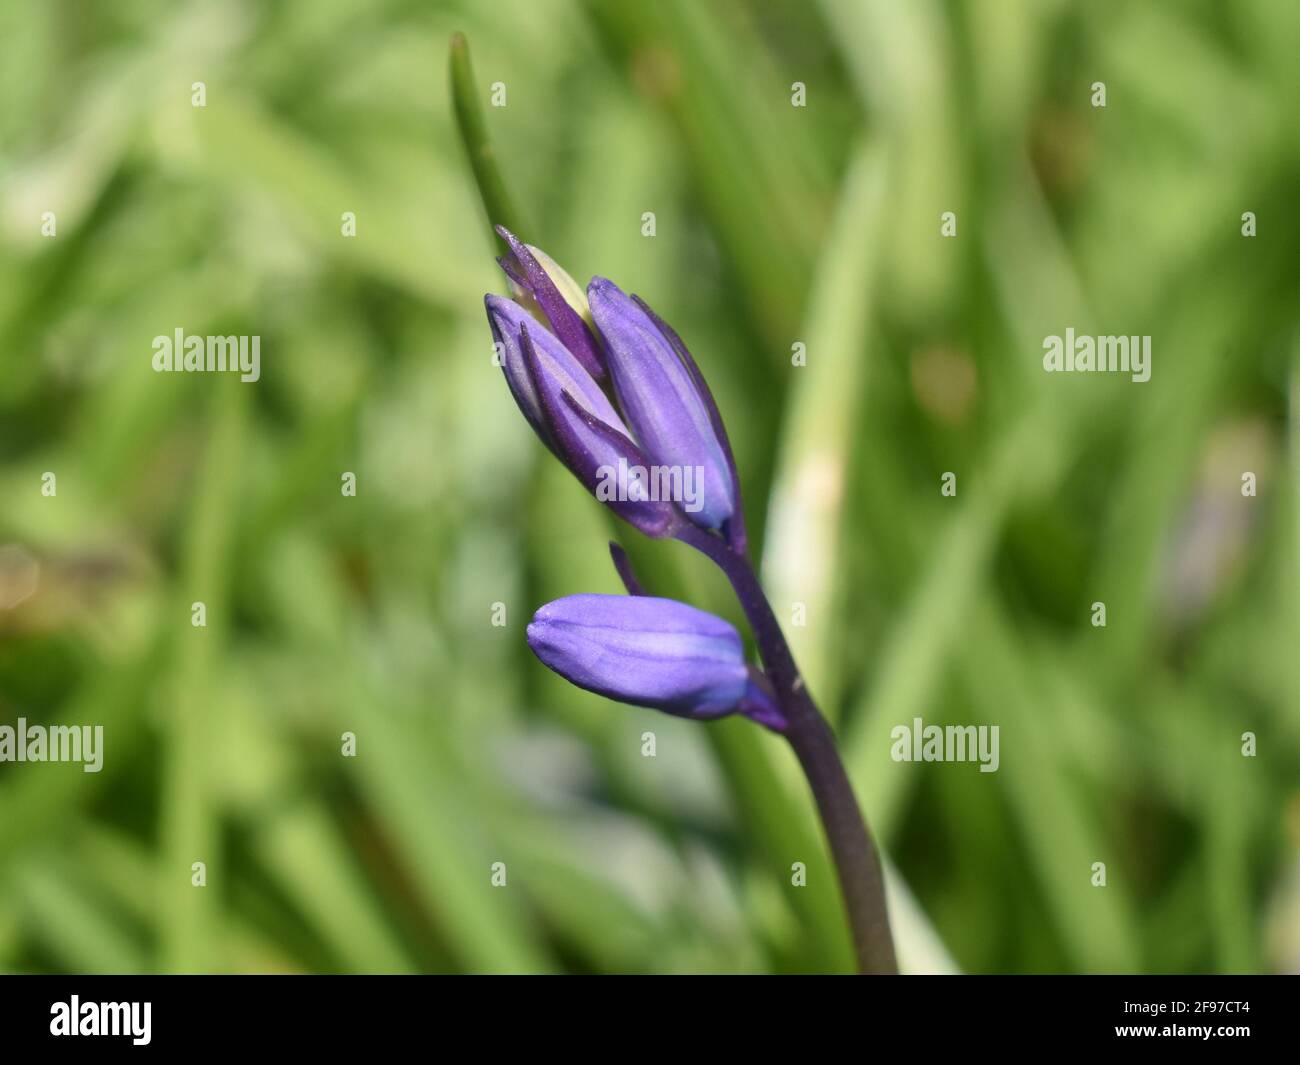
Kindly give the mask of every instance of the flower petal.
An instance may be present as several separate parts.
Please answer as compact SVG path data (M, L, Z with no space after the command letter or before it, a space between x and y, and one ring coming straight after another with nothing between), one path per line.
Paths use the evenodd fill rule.
M707 382L693 357L676 331L655 313L644 300L634 294L631 298L653 323L672 347L694 382L696 389L708 412L711 425L725 458L732 483L733 512L726 524L726 532L733 547L742 554L747 550L747 540L738 474L733 451L721 414Z
M603 391L557 337L535 321L526 309L513 301L497 295L486 295L485 300L489 322L495 342L501 346L503 368L509 388L525 418L547 445L552 447L552 441L544 423L540 402L525 366L519 339L521 327L526 323L546 376L558 382L560 388L573 394L594 416L614 426L626 434L627 430Z
M725 450L715 431L709 407L701 395L693 377L655 322L611 281L595 277L588 288L588 297L594 319L607 348L610 372L622 411L637 441L657 464L682 471L699 468L703 473L702 493L696 513L687 513L698 525L717 530L727 522L735 510L735 486Z
M680 524L679 513L670 501L653 499L644 472L650 463L642 451L630 438L622 422L610 409L608 419L599 417L590 404L568 389L560 376L546 369L537 351L527 324L520 324L520 344L522 360L540 408L542 422L549 436L549 445L582 484L621 517L651 537L664 537ZM626 471L622 493L617 482L619 470Z
M527 246L501 225L495 229L509 245L522 275L522 280L550 323L552 331L591 376L597 380L605 376L604 360L598 344L580 311L571 306L556 282ZM577 285L568 274L560 270L561 279L577 290ZM517 284L521 283L518 274L507 270L507 274Z

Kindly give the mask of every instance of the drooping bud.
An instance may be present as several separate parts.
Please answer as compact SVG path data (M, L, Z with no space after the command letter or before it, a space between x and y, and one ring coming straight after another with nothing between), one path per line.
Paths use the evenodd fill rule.
M740 636L728 622L684 603L656 597L583 594L565 597L539 608L527 630L528 644L542 662L577 686L625 703L653 708L681 717L711 719L739 711L778 731L784 724L772 698L747 664Z

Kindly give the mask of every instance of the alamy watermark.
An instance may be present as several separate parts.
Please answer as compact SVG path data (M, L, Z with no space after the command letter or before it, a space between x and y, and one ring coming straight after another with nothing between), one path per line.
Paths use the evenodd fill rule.
M617 466L601 465L596 471L598 480L595 491L597 500L603 502L620 502L667 501L681 504L684 510L690 513L696 513L703 509L704 470L702 466L675 466L653 465L648 468L640 465L630 466L625 458L620 457Z
M177 327L172 336L158 335L152 341L153 354L152 365L156 372L180 371L189 372L239 372L242 382L256 382L260 377L260 335L203 336L193 335L186 336L182 328Z
M82 762L84 772L94 773L102 770L103 756L103 726L29 725L24 717L19 717L16 725L0 725L0 762Z
M1050 335L1043 340L1043 367L1046 372L1113 372L1130 373L1133 381L1141 383L1149 380L1151 372L1151 336L1076 336L1073 328L1067 328L1064 335Z
M50 1008L51 1018L49 1028L51 1036L95 1036L130 1037L134 1045L148 1045L151 1040L151 1002L115 1002L81 1001L79 995L72 995L69 1001L55 1001Z
M922 719L917 716L910 725L897 725L891 731L891 756L894 761L957 762L978 762L980 773L996 773L1000 764L1000 726L972 725L925 725Z

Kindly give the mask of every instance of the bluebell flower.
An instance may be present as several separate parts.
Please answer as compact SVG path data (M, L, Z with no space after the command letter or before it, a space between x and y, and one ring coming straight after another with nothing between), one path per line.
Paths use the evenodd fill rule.
M712 720L738 711L780 732L784 721L760 674L746 663L741 637L727 621L676 600L655 597L578 594L554 601L539 608L527 630L528 644L542 662L575 685L625 703L648 707L681 717Z
M734 460L722 420L705 381L681 339L638 298L624 294L613 282L596 277L584 295L576 282L551 259L498 226L513 255L500 261L518 301L486 296L489 322L501 351L508 385L526 419L546 444L596 496L637 527L652 536L675 536L690 524L721 535L734 550L745 552L745 532ZM603 385L611 387L619 412Z

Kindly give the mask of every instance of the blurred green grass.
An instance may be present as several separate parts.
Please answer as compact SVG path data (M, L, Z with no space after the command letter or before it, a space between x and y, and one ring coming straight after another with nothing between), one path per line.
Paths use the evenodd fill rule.
M783 621L802 602L809 623L789 630L888 856L904 968L985 971L1265 971L1300 967L1300 455L1295 444L1300 73L1291 56L1300 10L1287 0L1147 4L945 0L412 3L54 2L4 5L0 42L0 719L104 725L105 769L0 763L0 968L21 971L823 971L849 963L838 900L803 783L780 742L739 721L704 727L601 701L561 684L530 657L521 632L534 607L562 593L615 590L605 517L538 448L492 367L480 296L498 287L485 220L455 132L445 62L452 32L468 35L490 135L529 239L584 278L598 272L643 295L686 337L718 396L736 448L756 548ZM1065 329L1153 335L1150 383L1043 375L1040 341ZM152 373L151 338L177 328L262 336L261 381ZM1001 769L892 762L889 729L912 720L1001 725ZM737 616L717 577L683 549L623 537L650 587ZM939 237L940 212L957 212L958 238ZM1242 471L1258 473L1258 498L1240 496ZM793 861L808 864L809 887L789 886ZM207 603L208 627L189 626L193 601ZM958 474L957 498L939 496L943 472ZM507 106L487 107L492 83L506 84ZM1095 80L1107 83L1107 107L1088 105Z

